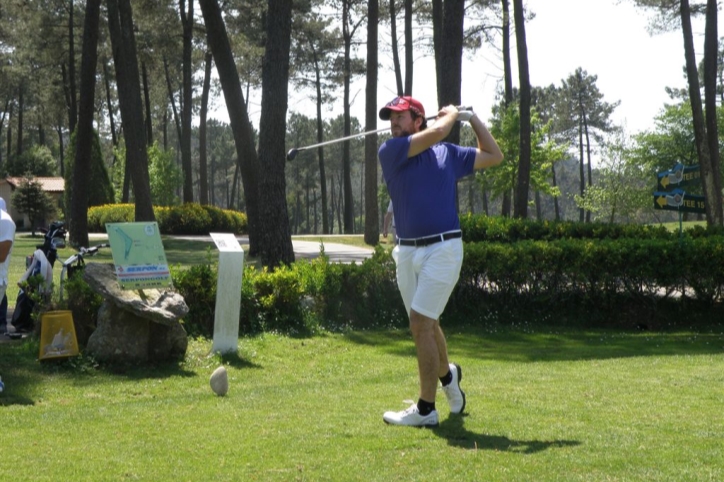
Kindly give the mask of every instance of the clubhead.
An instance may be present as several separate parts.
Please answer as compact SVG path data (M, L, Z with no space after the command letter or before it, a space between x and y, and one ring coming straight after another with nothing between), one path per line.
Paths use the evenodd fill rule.
M297 148L293 148L288 151L286 158L287 161L293 161L296 157L299 151Z

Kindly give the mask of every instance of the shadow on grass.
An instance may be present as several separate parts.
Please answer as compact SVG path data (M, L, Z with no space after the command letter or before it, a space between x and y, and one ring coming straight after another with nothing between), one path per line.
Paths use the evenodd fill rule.
M232 353L219 355L192 353L188 352L186 358L180 361L150 362L142 364L126 364L122 363L98 364L93 359L82 354L76 357L48 360L40 362L37 358L38 348L37 340L30 339L22 342L3 344L0 348L0 376L5 384L5 390L0 396L0 407L14 405L33 405L42 397L38 389L50 377L62 377L70 380L73 385L80 387L92 387L108 383L114 378L135 381L150 379L162 379L175 377L190 378L199 376L193 365L197 363L206 364L206 356L215 356L220 363L239 369L260 369L264 367L243 358L239 353Z
M464 419L466 415L452 415L431 430L439 437L446 439L449 446L470 450L489 450L527 454L537 453L552 448L557 448L577 446L581 444L577 441L559 440L548 441L530 440L514 440L504 436L485 434L480 434L467 430L464 426Z
M485 360L530 362L590 360L650 356L720 354L724 348L724 328L657 332L651 331L630 331L618 329L578 329L567 327L563 328L540 325L519 327L499 324L491 324L481 326L444 328L449 349L454 355ZM346 338L354 343L375 346L388 353L400 356L416 356L411 336L407 330L378 332L352 332L345 334Z

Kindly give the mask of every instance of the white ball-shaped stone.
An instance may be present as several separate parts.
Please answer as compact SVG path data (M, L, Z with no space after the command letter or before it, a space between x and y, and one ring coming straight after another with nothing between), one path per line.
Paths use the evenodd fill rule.
M223 396L227 394L229 386L228 381L228 376L226 368L224 366L220 366L213 372L210 378L210 386L213 392L219 396Z

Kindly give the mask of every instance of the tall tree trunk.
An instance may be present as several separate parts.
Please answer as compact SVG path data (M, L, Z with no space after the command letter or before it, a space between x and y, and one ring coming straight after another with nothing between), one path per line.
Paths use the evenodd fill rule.
M582 199L585 195L585 177L584 164L583 141L583 132L582 119L579 119L578 123L579 135L579 161L580 191L580 195ZM579 210L579 222L583 223L585 219L585 212L582 206Z
M560 212L558 198L557 196L553 197L554 204L555 220L560 222ZM555 168L555 164L553 162L551 166L552 178L552 184L553 188L557 188L557 181Z
M119 101L126 145L126 164L132 181L135 205L135 218L136 222L155 221L151 197L148 164L139 77L132 12L130 0L107 0L110 34L117 81Z
M149 147L153 145L153 129L151 112L151 108L149 86L146 64L143 60L141 63L142 69L142 76L145 112L145 121L146 143Z
M390 25L391 29L391 45L393 60L393 64L397 90L396 90L398 97L404 94L400 60L399 57L399 49L397 36L395 0L389 0Z
M523 219L527 218L527 214L529 194L531 162L531 89L530 85L525 27L525 19L522 0L513 0L516 36L520 91L520 123L519 156L518 174L515 193L514 210L514 217Z
M211 157L210 168L211 173L210 174L209 190L210 204L213 206L217 206L216 201L215 191L216 185L216 159L215 154L212 153Z
M512 72L512 68L510 52L510 23L509 0L502 0L503 22L502 34L503 44L504 79L504 94L505 106L508 107L513 100Z
M73 169L73 185L80 188L72 190L71 195L69 237L71 245L78 247L88 246L88 190L80 187L87 186L90 181L92 147L94 134L93 125L98 41L99 35L100 8L101 0L87 0L85 13L80 80L79 116L76 131L76 145Z
M12 138L13 134L11 121L14 108L14 103L10 103L8 114L8 122L6 138L6 160L9 161L11 157L12 149Z
M443 96L442 91L443 84L442 75L442 54L443 18L443 0L432 0L433 43L433 47L435 62L436 86L437 97L439 101Z
M365 100L366 104L366 130L376 130L378 113L377 102L378 54L377 48L378 40L379 0L368 0L367 33L367 63ZM365 207L364 212L365 216L364 237L365 243L369 245L377 245L379 241L379 208L377 200L378 188L377 134L365 136Z
M404 93L411 96L413 91L413 57L414 51L413 44L412 21L412 0L404 0L405 17L405 27L404 31L405 35L405 84Z
M167 107L164 111L162 124L163 142L163 147L164 151L168 151L168 111Z
M586 151L587 165L587 177L588 187L591 188L592 186L592 173L591 150L591 146L589 133L588 126L588 121L587 116L585 111L582 112L583 123L585 138ZM586 222L591 222L591 211L586 209Z
M237 168L241 173L248 221L250 256L257 256L260 252L260 232L262 225L260 214L259 181L259 162L255 148L253 132L241 88L241 84L229 41L226 29L217 0L199 0L204 19L208 45L212 52L224 95L237 153Z
M706 129L712 176L714 185L706 204L711 204L713 223L720 227L724 221L724 215L722 197L721 175L717 112L717 83L719 52L718 47L718 29L717 25L718 15L718 6L716 0L707 0L704 54L704 85L705 95Z
M78 117L77 97L76 78L74 37L75 39L74 28L74 0L70 0L68 28L68 77L69 101L69 127L71 135L75 130Z
M106 100L108 110L109 124L110 126L112 145L114 149L118 146L118 142L113 111L110 83L110 78L108 72L107 59L102 59L103 72L105 88ZM114 151L113 158L113 166L115 166L117 159Z
M205 72L202 92L200 116L199 127L199 202L203 205L209 204L207 165L207 116L211 74L213 57L211 52L207 51L205 55Z
M691 24L689 0L681 0L680 7L680 12L684 45L689 95L691 104L696 147L699 160L703 192L706 199L713 201L716 197L716 184L711 164L700 91ZM716 209L712 206L713 202L706 202L706 208L707 224L712 225L721 224L716 214Z
M451 105L459 105L461 101L462 65L464 15L465 4L464 0L448 0L443 3L443 13L441 47L441 71L442 89L438 88L439 97L438 102L439 106ZM455 123L446 141L458 144L460 137L460 123Z
M322 143L324 136L324 125L322 115L322 105L323 101L322 92L321 69L319 62L319 56L314 43L310 41L310 48L313 54L315 79L316 99L316 129L317 143ZM324 148L321 146L317 148L319 172L322 206L322 216L323 234L330 234L329 228L328 203L326 181L325 167Z
M182 135L182 131L181 122L176 105L174 92L169 70L168 61L164 56L164 69L167 87L169 98L171 104L174 121L177 133L177 139L181 139Z
M2 113L2 117L0 119L0 140L2 137L2 132L4 125L4 124L7 112L8 114L10 103L10 99L9 96L6 100L5 106ZM2 150L1 148L0 150L0 172L3 172Z
M39 120L38 131L38 144L42 146L45 145L45 130L42 123L42 116L40 122Z
M351 67L351 50L353 30L350 27L350 20L351 0L344 0L343 5L342 19L344 48L344 61L343 74L344 78L343 95L343 101L344 137L351 136L350 99ZM343 142L343 171L344 201L343 205L344 213L344 234L350 234L354 233L354 214L353 197L351 177L351 163L350 142Z
M512 62L510 58L510 4L508 0L502 0L503 18L503 79L505 87L504 98L504 103L507 108L513 101L513 73ZM504 217L509 218L511 210L510 191L506 190L502 195L500 213Z
M179 0L179 7L183 30L183 83L182 128L183 132L181 140L182 170L184 175L183 194L183 202L190 203L194 201L193 190L193 175L191 155L192 93L192 53L193 31L193 0L188 0L188 12L185 7L186 0Z
M65 177L64 147L63 132L62 123L59 122L56 131L58 135L58 139L59 147L60 158L59 167L60 177Z
M286 200L286 182L285 178L286 154L284 142L286 131L286 125L291 37L292 0L268 0L265 52L262 71L262 107L259 128L259 162L263 167L261 176L262 216L266 222L262 231L263 243L261 254L262 263L266 266L274 267L284 264L291 264L295 260L289 223L288 208Z
M23 127L24 119L24 87L22 82L18 89L18 104L17 127L16 155L19 159L23 151L23 135L24 125Z

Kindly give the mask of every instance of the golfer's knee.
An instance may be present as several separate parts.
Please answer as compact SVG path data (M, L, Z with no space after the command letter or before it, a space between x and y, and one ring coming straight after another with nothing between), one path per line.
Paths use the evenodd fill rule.
M410 320L410 329L414 339L424 336L434 334L435 326L435 320L425 316L412 310L411 309Z

